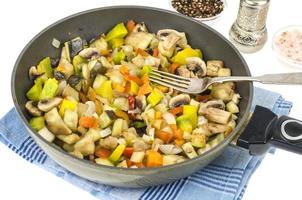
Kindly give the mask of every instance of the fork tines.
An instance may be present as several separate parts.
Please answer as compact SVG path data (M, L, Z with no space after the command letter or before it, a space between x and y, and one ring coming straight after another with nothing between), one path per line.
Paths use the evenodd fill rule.
M179 76L169 73L161 71L156 70L152 70L149 74L149 77L151 81L165 86L167 87L171 87L174 89L181 91L186 91L188 88L190 83L190 79L185 77Z

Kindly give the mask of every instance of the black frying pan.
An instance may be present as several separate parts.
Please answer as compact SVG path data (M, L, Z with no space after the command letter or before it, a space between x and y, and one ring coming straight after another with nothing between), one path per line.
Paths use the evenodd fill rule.
M60 52L51 45L53 38L57 38L61 41L66 41L78 36L89 40L102 33L106 32L119 22L133 19L138 22L142 21L146 23L151 32L155 32L160 29L170 28L186 32L188 37L189 43L196 48L202 49L205 60L212 59L224 60L226 66L231 68L233 75L249 76L250 72L247 65L239 52L235 49L233 45L220 34L211 28L192 19L173 12L155 8L142 7L136 6L119 6L94 9L76 14L61 20L51 25L42 31L31 40L22 51L15 64L11 79L12 94L15 106L21 119L31 135L44 151L54 160L67 169L84 178L101 183L118 186L129 187L135 187L156 185L166 183L189 175L205 166L221 154L225 147L231 142L243 125L249 114L252 100L253 90L252 83L242 82L237 84L237 90L242 97L239 105L240 111L237 126L233 131L223 142L204 154L196 158L177 164L163 167L151 168L128 169L104 166L99 165L73 157L55 145L47 142L30 128L28 121L29 117L24 106L27 100L25 94L32 84L27 77L29 67L41 60L44 56L58 57ZM282 131L274 131L270 128L267 129L265 136L258 136L264 133L258 126L249 125L250 130L254 130L258 131L256 137L248 131L244 132L243 136L239 140L239 144L247 148L251 148L251 153L257 154L263 152L272 143L277 144L280 146L293 149L289 140L282 136ZM271 113L265 109L257 108L262 112L260 116L268 115L264 118L266 127L280 127L284 119L278 119ZM292 121L285 126L287 130L296 128L297 123ZM301 152L301 144L295 143L294 150ZM292 137L296 136L297 131L293 131ZM272 138L272 142L262 145L270 140L268 138ZM253 121L257 121L256 117L253 117ZM271 133L280 133L275 135Z

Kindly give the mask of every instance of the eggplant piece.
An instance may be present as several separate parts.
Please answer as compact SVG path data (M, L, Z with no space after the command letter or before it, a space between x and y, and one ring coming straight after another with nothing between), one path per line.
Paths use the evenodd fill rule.
M132 120L130 123L130 127L134 127L135 128L138 135L141 136L146 133L146 128L147 126L144 120Z
M67 82L69 85L78 91L80 91L82 86L82 82L81 82L83 78L78 75L72 75L68 78Z
M144 50L145 49L148 47L151 41L154 36L152 34L145 32L131 32L125 39L125 44L128 45L132 46L133 48L137 49L139 48Z
M118 139L116 137L110 136L108 137L107 137L103 139L102 138L99 142L100 147L105 148L111 150L115 149L117 147L118 143Z
M74 146L75 150L77 150L82 153L83 156L88 156L86 155L94 154L95 148L95 144L91 137L85 137L81 138L78 142L76 142Z
M69 49L70 47L70 56L73 57L78 54L82 49L83 51L83 40L79 37L77 37L73 39L70 42Z
M207 119L213 122L215 122L221 124L227 124L231 119L231 113L220 109L210 107L210 108L207 109L205 115Z
M72 133L72 132L66 125L60 116L58 112L57 108L53 108L53 109L47 112L44 117L47 123L47 127L53 134L58 135L68 135Z

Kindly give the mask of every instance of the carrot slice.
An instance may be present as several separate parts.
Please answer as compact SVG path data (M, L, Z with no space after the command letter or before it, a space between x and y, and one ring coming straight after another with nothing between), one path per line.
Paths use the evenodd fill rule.
M126 80L130 81L134 81L136 83L141 86L143 83L141 79L136 76L130 75L125 74L124 76Z
M173 134L171 133L159 130L158 129L155 133L155 136L160 139L163 140L164 143L168 143L172 140L173 136Z
M96 118L92 116L82 116L79 121L79 125L85 128L97 128L98 126L98 124Z
M150 55L145 51L143 49L137 48L136 50L137 54L141 54L139 55L146 57Z
M150 77L146 74L145 73L141 79L143 83L149 83L150 82L149 78Z
M111 155L111 151L107 149L103 148L101 148L95 151L95 155L100 158L107 158Z
M124 75L127 74L129 74L129 71L127 66L123 65L121 65L119 69L120 73Z
M152 88L149 83L146 83L144 84L140 87L137 95L140 96L145 95L152 92Z
M175 116L182 113L183 111L183 107L182 106L178 106L180 107L176 107L171 109L170 110L169 112Z
M147 156L146 166L149 167L158 167L163 165L163 157L159 152L152 150L150 150Z
M158 57L159 52L158 48L154 48L153 51L153 57Z
M179 66L180 65L176 63L172 63L169 67L169 72L171 73L175 73L176 70Z
M136 25L137 24L133 21L135 20L130 20L128 21L126 26L128 31L131 32L132 32Z

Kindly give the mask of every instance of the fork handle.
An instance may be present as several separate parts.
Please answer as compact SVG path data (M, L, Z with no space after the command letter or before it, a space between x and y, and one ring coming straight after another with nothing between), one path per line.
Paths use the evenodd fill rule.
M240 76L220 77L216 77L211 79L211 83L220 83L228 81L232 81L236 82L241 81L251 81L260 82L266 84L302 84L302 72L298 72L300 73L289 73L271 74L267 74L259 76L251 76L253 77L245 76Z

